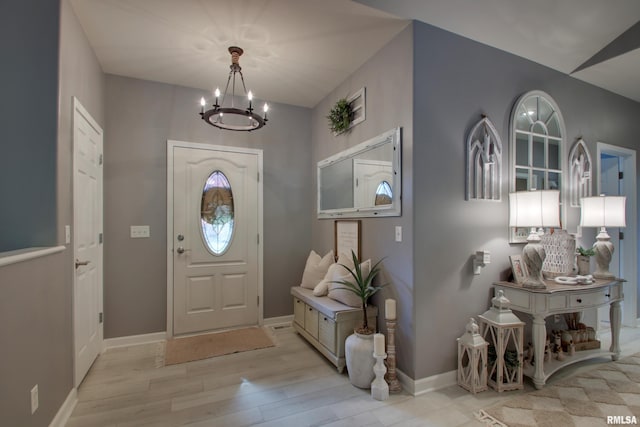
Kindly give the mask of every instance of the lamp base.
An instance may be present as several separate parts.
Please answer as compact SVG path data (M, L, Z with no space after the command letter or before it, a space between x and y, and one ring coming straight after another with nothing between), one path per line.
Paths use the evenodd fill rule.
M615 275L609 271L609 266L614 250L614 246L610 241L610 237L603 226L596 238L598 240L594 243L593 247L595 254L596 269L592 275L598 279L611 279L615 278Z
M531 289L546 289L546 285L544 283L542 273L542 267L546 254L541 242L540 236L533 227L529 236L527 239L527 245L523 248L522 259L528 270L528 276L523 283L523 287Z

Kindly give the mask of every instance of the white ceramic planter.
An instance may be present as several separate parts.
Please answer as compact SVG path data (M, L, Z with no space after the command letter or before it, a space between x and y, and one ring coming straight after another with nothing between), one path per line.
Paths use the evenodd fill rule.
M355 332L347 338L345 344L345 353L346 363L350 381L354 386L365 389L369 389L375 376L373 369L375 362L373 355L374 344L373 339L373 334L367 335L359 334Z

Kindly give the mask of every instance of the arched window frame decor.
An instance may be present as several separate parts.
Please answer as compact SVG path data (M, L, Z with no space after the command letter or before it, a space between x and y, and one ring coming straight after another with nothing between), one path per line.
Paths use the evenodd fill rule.
M510 192L537 189L556 189L560 191L560 216L562 227L566 228L567 171L566 140L566 130L562 114L555 100L549 95L543 91L535 90L526 93L519 97L514 105L510 120L510 138L509 142L510 160ZM530 230L510 228L510 243L525 243ZM549 156L552 147L557 146L557 155L555 159ZM521 157L524 150L522 144L526 139L527 145L526 158ZM534 145L544 148L541 159L539 151L534 150ZM536 182L534 188L534 181L542 180L542 183ZM518 152L518 143L522 145Z
M570 207L580 207L580 198L592 196L592 176L593 172L591 155L584 140L580 137L571 149L569 154L570 192Z
M500 201L502 190L502 143L494 124L484 115L481 120L472 128L467 139L467 187L466 200L485 200Z

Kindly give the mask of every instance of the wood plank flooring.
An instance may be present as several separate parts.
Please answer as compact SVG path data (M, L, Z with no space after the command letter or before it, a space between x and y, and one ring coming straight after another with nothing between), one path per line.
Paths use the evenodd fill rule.
M473 395L455 386L413 397L405 393L394 395L384 402L373 400L368 390L361 390L351 385L346 374L341 374L290 327L273 330L275 347L163 367L164 343L159 343L110 349L99 356L78 391L78 403L68 423L68 427L114 426L189 426L193 427L278 426L427 426L482 426L474 417L473 412L521 392L498 393L489 391ZM623 328L624 355L640 351L638 340L640 333L634 329ZM551 379L565 377L589 365L584 363L566 369ZM528 383L523 393L533 390Z

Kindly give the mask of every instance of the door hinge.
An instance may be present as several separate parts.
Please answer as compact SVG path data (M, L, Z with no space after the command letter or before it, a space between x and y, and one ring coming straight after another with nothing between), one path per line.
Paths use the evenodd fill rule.
M261 305L260 304L260 298L261 297L257 296L257 306Z
M98 320L101 325L103 322L103 312L100 312L99 314L99 318Z
M102 244L103 242L103 233L99 233L98 240L99 240L99 244Z
M257 243L259 246L260 242L260 235L258 232L257 237Z
M619 240L624 240L624 232L620 231L619 234Z
M100 154L98 160L98 164L101 165L103 164L103 154Z
M260 172L257 172L257 181L260 182Z
M624 175L624 174L621 170L618 174L618 179L621 180L623 179Z

